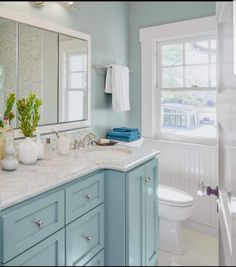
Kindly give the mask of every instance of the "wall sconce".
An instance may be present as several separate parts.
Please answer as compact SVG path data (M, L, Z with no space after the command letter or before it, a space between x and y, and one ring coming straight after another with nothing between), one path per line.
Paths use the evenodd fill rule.
M65 7L70 8L75 8L74 3L73 1L54 1L57 3ZM33 1L31 2L35 7L39 8L42 8L47 2L48 1Z

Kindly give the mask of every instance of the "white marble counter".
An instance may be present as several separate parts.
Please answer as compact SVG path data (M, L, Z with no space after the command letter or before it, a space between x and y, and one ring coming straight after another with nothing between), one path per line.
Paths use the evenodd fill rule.
M0 169L0 210L4 209L52 189L76 179L99 169L111 169L124 172L129 170L150 159L158 156L159 152L155 150L144 148L128 148L120 146L115 146L113 147L98 147L85 149L81 149L77 151L71 151L69 155L63 156L57 154L53 155L52 160L43 160L39 161L34 165L24 165L20 164L19 168L13 172L7 172Z

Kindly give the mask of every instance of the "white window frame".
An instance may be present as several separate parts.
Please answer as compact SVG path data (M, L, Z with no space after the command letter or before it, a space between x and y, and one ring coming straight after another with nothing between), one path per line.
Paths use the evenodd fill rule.
M68 85L65 89L64 85L69 82L68 81L68 77L67 77L65 82L64 76L65 78L65 73L69 74L70 73L78 73L78 71L68 72L68 64L66 64L67 71L65 71L65 59L67 62L66 55L69 54L75 54L79 52L88 54L87 53L87 48L85 49L80 49L80 52L79 50L74 48L74 41L78 41L76 40L72 40L63 42L60 43L59 52L59 81L60 79L59 88L59 101L61 109L60 110L59 117L59 121L63 121L66 120L68 113L68 105L67 98L68 100L69 91L83 91L84 95L83 104L83 109L84 119L83 119L79 121L84 121L88 120L88 112L89 114L88 105L88 67L86 71L79 71L81 73L86 73L86 88L82 88L70 89ZM88 66L88 56L86 60L86 65Z
M140 29L141 55L141 70L142 84L141 82L142 90L142 124L141 122L142 135L147 138L158 139L201 144L213 145L217 145L217 140L210 138L185 137L165 134L165 136L160 134L161 104L161 98L160 91L158 88L158 68L157 64L158 58L157 43L166 41L170 42L175 40L182 39L193 38L198 36L205 37L215 35L217 40L217 29L216 16L208 17L184 21L157 26Z

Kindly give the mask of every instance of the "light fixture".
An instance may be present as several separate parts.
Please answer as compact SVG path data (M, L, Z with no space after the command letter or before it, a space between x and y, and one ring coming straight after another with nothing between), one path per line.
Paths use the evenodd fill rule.
M35 7L39 8L44 6L45 5L45 1L32 1L32 3Z
M70 8L79 8L74 6L74 1L54 1L57 3L65 7ZM40 8L44 6L46 6L44 5L48 2L46 1L32 1L32 4L36 7Z

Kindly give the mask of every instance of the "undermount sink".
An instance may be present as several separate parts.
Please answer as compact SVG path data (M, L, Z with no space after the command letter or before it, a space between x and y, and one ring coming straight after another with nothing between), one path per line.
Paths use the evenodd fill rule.
M91 146L93 147L83 148L79 150L82 152L91 154L91 156L98 157L102 156L105 157L119 159L117 158L121 159L125 158L131 154L132 152L131 150L126 148L115 146L111 147L99 146Z

